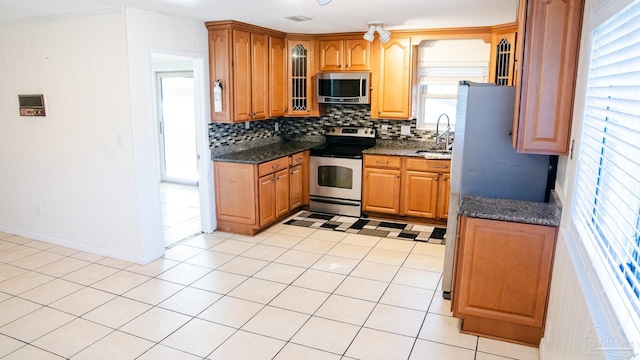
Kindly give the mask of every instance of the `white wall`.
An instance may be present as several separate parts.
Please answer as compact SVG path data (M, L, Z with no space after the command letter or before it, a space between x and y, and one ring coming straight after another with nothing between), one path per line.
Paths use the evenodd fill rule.
M0 143L0 230L58 244L124 259L137 260L142 255L137 212L129 91L125 19L120 10L109 13L0 26ZM19 117L17 94L45 93L47 117Z
M159 190L160 175L158 153L157 125L154 101L152 54L182 54L186 56L199 57L204 60L204 69L207 69L208 33L204 23L196 21L127 7L126 12L127 36L130 78L131 108L135 158L135 174L137 185L138 216L140 220L143 251L147 253L155 253L163 248ZM209 162L206 167L208 180L201 185L212 186L212 173L209 153L203 153L200 164ZM208 78L208 72L197 74L200 69L194 69L194 77ZM209 118L208 101L203 101L204 110L204 117ZM205 100L208 93L196 81L196 92L200 93L205 92ZM208 136L208 130L199 129L204 136ZM210 217L204 210L203 217ZM205 146L208 150L208 137Z
M573 158L560 157L556 187L563 204L563 213L554 262L554 266L545 334L541 342L541 358L549 360L592 359L603 359L604 355L595 348L600 345L598 337L590 337L598 327L599 334L611 334L602 328L606 326L607 311L603 305L600 292L590 275L594 273L594 269L583 256L580 240L573 233L570 220L575 184L576 162L579 150L584 109L588 66L590 53L591 31L604 21L631 2L631 0L586 0L580 55L572 127L572 137L576 142Z
M14 24L0 25L0 153L0 231L19 235L134 262L145 263L162 255L164 251L159 193L159 177L150 55L155 48L158 52L185 51L201 56L207 69L207 30L202 22L128 8L105 13ZM47 117L18 117L18 94L34 94L45 93ZM209 79L205 69L203 77ZM208 106L203 111L208 115Z

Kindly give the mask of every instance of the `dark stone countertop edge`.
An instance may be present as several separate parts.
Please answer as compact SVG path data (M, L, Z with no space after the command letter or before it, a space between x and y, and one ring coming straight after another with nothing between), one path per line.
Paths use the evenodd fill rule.
M258 164L294 154L322 144L322 142L302 141L282 141L247 149L239 149L235 150L229 146L223 149L217 148L211 150L212 161L227 162L250 164Z
M458 210L458 215L462 215L477 218L507 221L530 224L553 226L559 226L561 218L562 205L555 191L552 191L552 198L549 203L504 199L490 198L474 196L464 196Z
M451 159L451 153L418 153L417 150L429 150L435 148L435 143L428 141L402 140L379 140L374 147L364 150L362 154L379 155L402 156L417 157L431 159Z

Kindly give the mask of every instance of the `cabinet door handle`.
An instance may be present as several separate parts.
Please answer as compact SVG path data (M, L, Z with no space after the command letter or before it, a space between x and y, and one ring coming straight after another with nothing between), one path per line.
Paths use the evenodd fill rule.
M398 175L395 177L399 179L400 177L400 175Z
M297 170L292 170L291 173L292 175L300 171L300 169L295 169Z
M434 178L435 183L436 182L439 181L439 179L438 181L439 177L438 177Z

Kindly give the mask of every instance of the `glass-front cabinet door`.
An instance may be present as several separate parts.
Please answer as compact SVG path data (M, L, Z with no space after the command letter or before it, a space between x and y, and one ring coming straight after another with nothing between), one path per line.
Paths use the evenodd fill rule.
M314 45L312 40L301 40L287 39L288 63L288 82L287 86L288 102L288 107L286 115L291 117L300 116L319 116L318 107L314 97L315 66L313 49Z

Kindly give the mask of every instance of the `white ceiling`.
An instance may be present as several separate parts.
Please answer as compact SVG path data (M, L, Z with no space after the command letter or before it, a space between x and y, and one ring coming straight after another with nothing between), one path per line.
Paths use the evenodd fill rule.
M38 20L43 18L95 12L125 6L158 12L203 21L226 20L231 19L245 22L289 33L326 33L367 31L367 22L379 20L388 22L385 28L390 30L480 26L487 26L515 22L518 0L333 0L327 5L321 6L314 0L0 0L0 23ZM304 16L312 19L304 22L296 22L286 19L287 16Z

